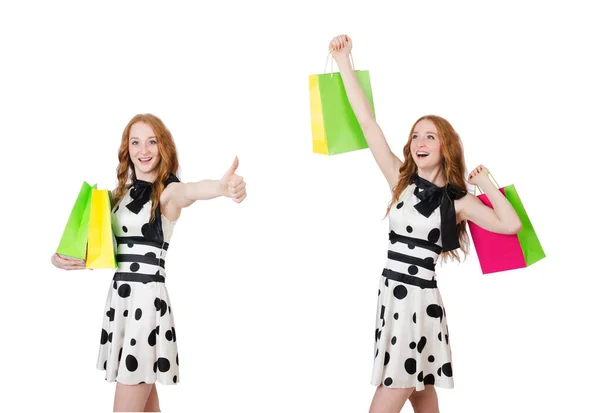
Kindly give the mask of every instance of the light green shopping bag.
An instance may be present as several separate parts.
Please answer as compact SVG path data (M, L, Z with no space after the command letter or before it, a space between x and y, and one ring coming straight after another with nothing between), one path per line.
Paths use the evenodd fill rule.
M341 76L339 72L309 75L310 104L311 112L311 125L313 145L313 152L318 154L333 155L369 148L364 135L348 100ZM369 71L365 70L355 70L358 81L368 100L374 113L373 99Z
M71 212L56 252L61 255L74 258L85 260L86 256L90 214L92 190L96 188L95 183L93 187L84 181Z
M517 213L522 224L522 230L517 234L522 249L526 264L528 266L546 257L545 253L538 238L531 222L526 212L522 202L513 184L508 186L504 187L504 193L507 199L511 204Z

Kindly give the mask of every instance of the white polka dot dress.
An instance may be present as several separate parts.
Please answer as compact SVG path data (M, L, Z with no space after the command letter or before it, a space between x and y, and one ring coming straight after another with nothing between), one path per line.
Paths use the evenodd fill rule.
M436 282L435 266L442 249L442 228L440 208L432 207L430 216L425 216L414 207L423 201L416 195L420 190L414 182L401 195L398 203L391 208L389 216L389 227L388 258L380 280L376 319L375 342L375 356L371 384L377 386L382 385L392 388L406 388L415 387L417 391L423 390L425 385L433 385L444 388L453 388L452 355L445 309ZM429 187L433 199L437 195L446 195L442 188L438 188L418 177L423 186ZM453 201L448 196L448 202L452 202L450 216L454 212Z
M109 289L104 312L97 368L106 371L105 380L129 385L158 382L167 385L176 384L179 380L179 362L173 313L165 282L165 258L175 222L168 221L161 213L153 223L149 223L152 204L148 199L152 184L143 181L135 181L132 187L112 212L112 225L116 240L118 266Z

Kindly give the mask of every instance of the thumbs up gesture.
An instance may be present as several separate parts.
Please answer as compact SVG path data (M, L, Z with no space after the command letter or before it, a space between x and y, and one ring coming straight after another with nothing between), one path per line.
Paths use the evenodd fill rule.
M239 203L243 201L246 197L246 184L243 178L235 173L239 165L239 161L237 157L234 160L232 165L229 169L224 175L220 181L220 186L223 196L225 196L233 199L233 201Z

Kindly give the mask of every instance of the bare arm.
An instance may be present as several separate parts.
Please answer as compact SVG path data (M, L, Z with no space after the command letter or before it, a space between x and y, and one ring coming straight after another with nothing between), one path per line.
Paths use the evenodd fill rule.
M493 184L486 173L481 173L483 166L479 166L469 175L469 182L473 184L478 185L487 196L493 208L490 208L481 202L476 196L469 194L456 202L458 216L459 220L468 220L489 231L502 234L516 234L521 230L522 224L515 210L503 194Z
M380 127L377 123L374 116L373 111L358 81L355 73L351 65L349 56L352 46L352 41L348 36L342 35L333 39L330 44L330 51L338 66L344 85L348 99L365 137L371 151L378 165L392 189L397 182L399 169L402 165L402 161L392 152Z
M161 212L170 220L177 220L182 209L190 206L196 201L213 199L222 196L230 197L237 203L242 202L246 197L246 184L243 178L235 174L240 161L236 158L232 166L225 174L221 180L202 180L197 182L185 183L174 182L167 186L161 195Z

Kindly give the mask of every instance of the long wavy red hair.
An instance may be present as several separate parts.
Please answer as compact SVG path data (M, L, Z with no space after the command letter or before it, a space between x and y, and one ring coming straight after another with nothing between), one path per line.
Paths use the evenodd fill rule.
M410 132L408 140L403 149L404 161L402 166L399 171L399 176L396 184L393 189L393 197L387 209L386 216L389 214L391 207L397 203L402 193L412 182L417 173L418 169L410 151L413 132L418 123L423 120L428 120L435 124L441 144L442 172L446 182L452 184L456 189L467 192L466 171L466 167L462 143L458 134L447 120L439 116L433 115L426 115L418 119L413 125ZM467 256L469 247L469 240L466 229L466 222L462 221L457 226L460 243L460 250ZM442 253L442 260L445 261L449 258L460 261L460 257L457 250Z
M119 164L117 168L117 172L118 184L114 194L114 205L121 200L136 178L135 169L130 157L129 150L129 136L132 125L138 122L144 122L152 128L157 139L158 150L161 158L156 166L156 178L153 183L153 188L151 196L152 205L151 216L151 222L155 219L156 211L159 205L160 197L164 188L164 183L171 174L177 175L179 166L176 148L173 138L170 132L159 118L151 114L136 114L129 122L123 131L121 143L118 154Z

